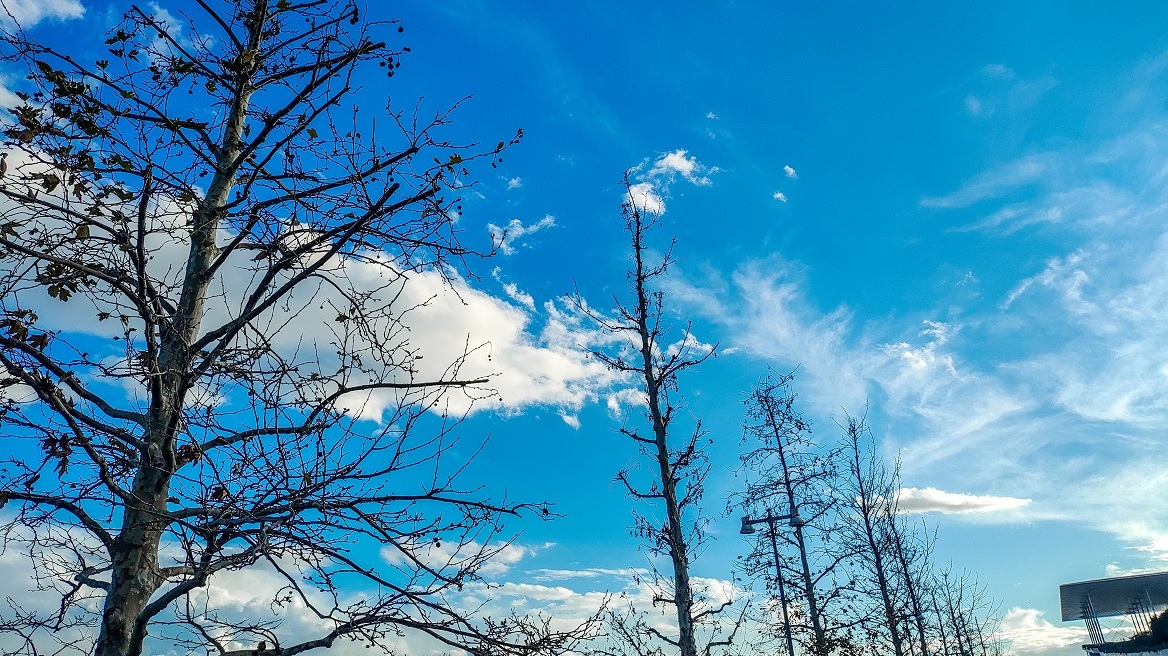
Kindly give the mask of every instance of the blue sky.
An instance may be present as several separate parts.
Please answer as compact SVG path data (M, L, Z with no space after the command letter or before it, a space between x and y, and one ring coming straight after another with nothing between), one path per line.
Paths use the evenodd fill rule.
M624 252L615 212L620 171L681 150L704 167L709 185L688 184L679 174L666 191L666 231L677 235L681 263L669 287L676 312L697 322L699 337L733 350L682 382L692 408L713 431L723 466L708 505L719 511L716 489L731 490L741 392L770 365L784 371L799 364L798 389L824 440L836 439L832 417L870 401L873 427L890 453L901 452L906 486L1031 501L1009 510L929 516L941 525L940 554L976 571L1009 613L1019 652L1078 654L1078 637L1057 621L1057 584L1165 564L1164 367L1164 97L1168 59L1163 6L1147 3L1114 8L1084 3L952 5L734 5L687 12L665 4L602 4L538 11L506 3L443 3L443 9L403 7L418 45L407 80L475 94L466 128L523 126L527 137L509 157L503 175L522 179L519 188L484 179L482 206L468 205L466 220L536 222L551 214L556 225L526 237L492 266L542 304L577 284L598 304L621 282ZM532 409L493 428L494 444L519 452L533 436L545 453L523 466L565 483L557 497L567 517L545 531L556 545L532 561L615 567L628 559L627 504L606 477L633 456L600 408L584 406L579 429L548 425L548 412ZM709 576L742 546L726 519L723 537L699 565ZM590 477L563 475L565 458ZM543 526L524 535L543 540ZM432 57L425 45L438 34Z
M396 77L366 83L364 113L423 100L432 111L471 96L456 112L452 135L492 144L523 128L526 137L466 197L460 222L466 242L482 247L509 225L500 255L473 265L464 304L444 305L431 321L448 329L440 337L490 343L491 361L477 364L496 377L502 402L472 415L465 432L491 438L472 475L505 483L512 496L551 499L563 519L527 524L495 576L518 595L577 608L646 560L628 534L630 503L610 479L636 452L617 432L608 399L618 404L621 384L582 356L595 333L571 314L561 297L574 288L600 308L622 289L627 251L618 216L621 173L630 166L664 203L662 241L675 234L680 263L666 282L672 312L723 353L681 381L686 400L716 441L707 505L718 539L695 566L701 576L724 579L746 546L723 511L725 495L734 491L743 392L769 369L799 369L795 387L821 441L839 437L832 419L870 404L869 421L887 454L902 456L904 482L940 529L938 556L974 570L1001 604L1018 654L1078 654L1082 631L1057 619L1057 585L1142 568L1168 568L1168 473L1164 462L1168 406L1168 71L1168 7L1161 3L894 3L730 3L686 10L665 2L529 3L453 1L370 8L376 17L403 19L410 52ZM39 26L69 32L109 20L110 8L90 0L80 21L73 0L58 0ZM177 14L182 3L159 3Z

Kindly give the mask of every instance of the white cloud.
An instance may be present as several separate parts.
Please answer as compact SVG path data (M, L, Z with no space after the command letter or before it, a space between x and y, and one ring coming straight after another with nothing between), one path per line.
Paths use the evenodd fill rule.
M775 191L772 197L773 199L781 202L786 203L788 199L786 195L779 191Z
M529 294L518 288L517 284L513 283L503 283L505 293L513 300L519 303L528 309L534 311L535 307L534 298Z
M666 357L670 357L683 351L687 352L691 357L700 358L714 352L716 345L702 342L695 336L691 333L687 333L683 338L671 344L666 347L664 353Z
M492 595L500 597L519 597L529 600L562 602L578 596L576 592L568 588L560 586L552 587L536 584L524 583L506 582L490 589Z
M909 513L939 512L945 514L990 513L1017 509L1032 503L1032 499L1000 496L961 494L943 491L930 487L924 488L902 488L897 497L899 509Z
M521 177L514 177L507 180L507 189L510 190L516 189L521 187L523 183Z
M995 375L962 364L953 342L961 327L934 320L923 320L917 336L894 341L880 341L870 324L863 333L853 326L853 315L845 305L824 313L808 301L800 268L774 257L742 264L727 281L715 273L705 280L689 281L677 276L670 281L669 296L722 327L724 340L785 370L799 367L798 386L813 413L836 416L841 408L860 413L869 399L877 398L876 412L896 419L900 428L895 442L885 442L893 452L901 449L906 480L944 480L949 485L989 491L1010 490L1010 496L1051 499L1049 489L1036 493L1048 482L1029 481L1013 486L1008 475L1014 473L1016 459L1044 444L1031 431L1044 430L1038 423L1022 431L1011 423L1036 405L1027 394L1022 394ZM978 521L1014 521L1016 515L1001 513L969 514ZM1031 504L1019 504L1016 508L1030 511Z
M320 346L314 366L330 373L338 368L335 344L340 339L361 341L365 337L345 330L346 323L337 319L349 305L341 290L346 289L355 297L367 296L366 309L373 316L371 330L399 353L414 352L424 356L413 361L409 370L388 365L388 375L410 376L415 380L442 380L456 373L462 380L490 379L486 386L450 389L445 397L448 412L495 410L509 414L537 404L572 414L587 403L603 398L613 389L622 386L622 378L588 356L587 347L609 337L570 310L548 303L538 312L533 298L517 287L503 289L515 303L481 291L452 271L400 272L385 256L365 254L360 258L342 258L321 270L336 286L317 282L298 287L283 304L256 320L257 329L267 331L273 348L285 355ZM149 217L158 228L147 240L151 272L160 280L159 287L172 293L179 287L187 246L163 228L185 218L185 210L172 204L162 204ZM222 269L207 306L206 326L217 325L236 315L244 293L266 269L264 261L251 261L251 253L242 253ZM44 329L114 338L121 332L115 321L99 322L93 304L79 312L80 298L66 305L49 299L43 291L31 290L22 301L36 305ZM380 423L400 401L399 392L381 391L345 399L352 414ZM525 235L555 224L550 215L535 225L517 230ZM29 216L27 225L45 228L48 218ZM8 158L10 174L23 164L15 153ZM123 349L113 348L107 355L125 358ZM220 244L233 237L221 231ZM351 346L363 353L361 344Z
M516 253L516 246L521 239L542 230L556 225L553 215L546 215L541 220L534 224L526 226L518 219L513 219L503 228L492 223L488 224L488 230L493 246L506 256Z
M550 301L544 305L542 329L538 335L531 333L531 314L463 284L454 289L444 288L435 276L416 277L409 295L430 293L433 300L411 317L413 340L428 360L434 357L436 365L449 360L464 344L483 345L472 353L462 368L463 376L491 375L490 387L498 391L498 396L475 407L513 412L534 405L548 405L573 411L598 397L622 379L601 363L589 358L586 350L590 344L607 338L571 310L562 310Z
M15 19L16 23L25 28L30 28L43 21L50 20L65 20L82 18L86 10L79 0L0 0L0 6L3 10L4 20L9 21Z
M980 74L966 81L971 87L962 100L966 112L971 116L986 120L1008 120L1013 126L1024 126L1031 120L1031 111L1058 82L1052 75L1043 74L1027 79L1018 79L1013 70L1000 64L990 64L980 69Z
M1133 548L1140 551L1150 554L1153 561L1159 561L1156 566L1162 570L1168 562L1168 532L1150 536L1147 543Z
M182 44L186 45L190 43L183 34L183 25L176 17L156 2L149 2L150 13L153 17L168 33Z
M1079 626L1056 626L1043 618L1043 612L1030 608L1011 607L1003 617L998 633L1008 641L1016 653L1025 655L1040 656L1066 653L1067 648L1073 647L1077 650L1079 646L1090 643L1086 628Z
M788 165L784 165L783 170L787 178L793 179L797 179L798 177L796 170L792 166Z
M544 405L572 411L599 397L622 379L588 356L588 345L608 338L571 310L563 310L549 301L541 314L509 303L477 289L457 276L450 278L433 271L414 272L387 287L385 263L349 261L341 263L346 277L356 289L382 290L379 298L387 296L401 308L412 308L398 319L406 329L397 339L425 357L415 362L416 376L431 380L450 376L449 365L461 360L457 375L463 379L490 378L486 386L498 394L484 397L480 390L455 391L445 397L449 412L494 410L512 413L533 405ZM289 304L295 311L288 317L279 317L283 327L272 337L275 348L292 350L303 347L304 340L326 343L339 328L334 319L340 299L331 299L335 292L305 288L303 297L297 293ZM379 422L398 401L396 393L379 391L352 401L355 414ZM321 369L329 369L328 356L322 355ZM524 294L516 288L515 296L522 299ZM243 289L239 281L230 286Z
M712 184L709 174L715 173L720 169L703 165L694 157L689 156L687 151L682 148L660 155L650 166L648 158L633 170L633 182L621 200L621 204L631 204L639 210L658 215L664 214L666 208L665 199L668 195L669 190L678 176L696 186L708 186Z
M712 120L716 120L719 118L715 113L711 111L706 114L706 118Z
M663 154L653 165L647 174L651 177L671 177L675 175L679 175L689 182L699 186L707 186L713 183L705 173L714 171L702 165L696 158L689 156L687 150L681 149Z
M648 402L646 396L641 389L630 387L626 387L609 393L605 397L606 406L610 416L614 418L619 418L625 413L627 408L636 408L646 406Z
M1007 240L1018 226L1040 224L1057 233L1066 250L1040 261L1006 288L998 306L949 307L950 319L889 317L858 323L846 305L818 307L810 299L800 266L776 258L742 263L732 274L672 279L669 293L722 329L721 339L784 368L800 365L797 385L813 411L829 416L872 400L878 434L902 454L906 486L979 491L974 498L918 492L916 502L1000 511L961 513L964 522L1065 520L1107 532L1133 548L1126 569L1162 566L1168 561L1168 472L1163 467L1163 434L1168 428L1168 305L1168 171L1168 128L1162 118L1129 121L1130 131L1093 148L1073 145L1019 156L973 176L951 194L922 200L922 205L991 217L975 225Z
M4 76L0 75L0 111L8 111L23 104L23 102L10 88L7 80Z
M954 377L958 377L952 355L937 355L937 347L944 345L948 340L951 327L944 323L925 319L922 323L927 327L921 331L919 335L931 338L924 346L915 347L906 342L900 342L893 344L886 344L881 347L885 352L899 357L914 370L920 370L939 365Z
M669 278L666 290L671 298L721 326L735 346L755 356L800 366L805 373L804 384L809 384L819 391L810 398L822 400L825 408L862 407L867 394L862 374L863 360L852 353L846 343L851 331L851 313L844 305L827 314L820 313L808 300L803 292L801 268L776 257L742 263L727 280L715 271L705 280L687 280L680 275Z
M622 203L627 203L642 211L660 215L666 211L665 202L652 183L648 182L640 182L630 186Z

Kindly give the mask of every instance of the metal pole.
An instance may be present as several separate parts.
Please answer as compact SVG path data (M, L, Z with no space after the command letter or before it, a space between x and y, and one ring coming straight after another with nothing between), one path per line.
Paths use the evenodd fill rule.
M789 656L795 656L792 635L789 621L783 574L782 573L776 538L777 529L775 525L776 518L772 516L767 518L770 529L770 537L778 581L780 600L782 607L782 611L785 637Z

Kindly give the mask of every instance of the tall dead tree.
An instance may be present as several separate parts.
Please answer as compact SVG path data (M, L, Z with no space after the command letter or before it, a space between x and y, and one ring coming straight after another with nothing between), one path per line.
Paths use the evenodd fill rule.
M756 383L747 398L743 441L747 449L741 456L742 470L747 478L746 490L734 503L753 518L767 514L795 516L798 520L791 523L790 530L780 533L785 544L793 548L796 562L793 571L783 573L806 622L797 633L809 633L810 653L827 656L849 628L849 618L842 608L849 603L845 569L847 556L830 547L830 535L837 527L836 501L830 492L835 484L837 452L820 450L813 440L810 423L795 407L796 395L791 388L792 374L771 374ZM748 571L766 575L783 570L785 563L774 564L769 544L761 540L747 559Z
M0 356L4 442L0 480L4 546L27 548L42 587L61 596L53 611L38 614L14 598L2 625L20 653L40 653L40 641L99 656L137 656L150 636L163 637L171 648L229 656L269 653L289 656L351 638L375 646L408 633L473 653L532 653L560 651L572 637L548 631L546 618L478 617L457 608L453 596L497 552L502 519L540 508L481 495L454 480L467 462L451 459L459 418L485 381L460 375L461 358L431 367L409 338L410 317L427 301L411 292L418 277L447 275L473 253L460 243L452 218L473 161L495 162L511 140L483 149L461 147L440 136L449 116L390 106L374 120L360 120L352 94L362 85L394 73L404 52L397 23L369 23L354 4L291 0L194 0L180 25L162 19L155 5L132 8L103 44L75 36L76 54L39 42L9 23L0 39L5 65L25 68L0 160ZM246 568L277 582L265 603L275 617L238 616L213 607L205 589ZM303 623L294 630L279 623L293 605Z
M615 299L614 317L595 312L578 294L574 299L578 308L593 318L601 328L619 339L616 351L596 350L593 355L614 370L637 380L644 396L644 427L626 424L619 431L633 441L653 472L647 485L639 482L633 469L622 470L616 477L632 498L656 505L654 513L635 512L634 534L641 539L652 554L667 556L672 569L666 573L654 569L654 582L661 594L653 601L675 608L678 635L671 636L634 617L621 619L637 626L623 629L622 634L641 640L655 639L667 647L636 645L635 654L677 653L692 656L731 644L741 621L731 622L727 629L715 621L730 601L713 602L694 586L690 574L691 561L707 539L699 507L709 466L706 450L710 443L697 419L686 436L679 438L676 423L681 405L678 396L678 375L714 356L715 348L701 345L693 338L688 325L675 331L666 315L665 296L655 285L673 263L672 243L658 262L650 262L649 232L660 224L659 216L639 206L627 172L623 183L627 199L620 209L630 241L631 266L627 273L628 297ZM707 625L708 632L700 639L702 625Z

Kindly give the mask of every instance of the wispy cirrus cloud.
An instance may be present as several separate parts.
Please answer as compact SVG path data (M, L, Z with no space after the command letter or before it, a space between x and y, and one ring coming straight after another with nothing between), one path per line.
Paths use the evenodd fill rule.
M1020 187L1036 184L1051 174L1053 168L1057 163L1057 158L1050 154L1035 154L1025 156L998 166L977 175L965 183L957 190L941 196L924 197L920 201L921 207L940 209L964 208L988 200L998 198Z
M605 568L592 567L577 569L535 569L528 572L532 579L538 581L563 581L575 579L590 579L608 576L615 577L628 577L645 576L649 575L649 570L642 568Z
M1058 80L1047 72L1029 76L1020 75L1013 69L998 62L984 65L972 80L970 90L963 99L964 108L970 116L980 119L987 120L1001 116L1015 119L1039 103L1044 96L1058 84Z
M512 219L503 227L489 222L487 227L493 246L505 255L511 255L515 253L520 241L524 238L544 229L556 226L555 218L549 214L533 224L525 225L520 219Z
M1003 297L954 311L954 319L925 318L916 331L902 319L870 321L861 326L846 305L819 308L807 291L810 270L775 257L743 262L732 274L673 279L672 296L723 328L722 342L789 368L800 364L800 387L818 412L831 415L841 406L855 408L873 398L875 412L898 425L894 448L901 449L905 473L916 487L909 501L978 521L1073 521L1106 531L1133 546L1133 563L1152 562L1168 553L1168 501L1157 490L1168 484L1168 475L1156 464L1168 423L1168 273L1161 264L1168 259L1168 174L1161 165L1168 156L1168 131L1156 120L1101 144L1028 154L988 168L946 195L922 199L921 205L965 218L976 212L987 218L963 228L1015 240L1020 228L1041 223L1073 236L1071 249L1042 263L1038 271L1021 277ZM976 495L946 496L949 489L978 490Z

